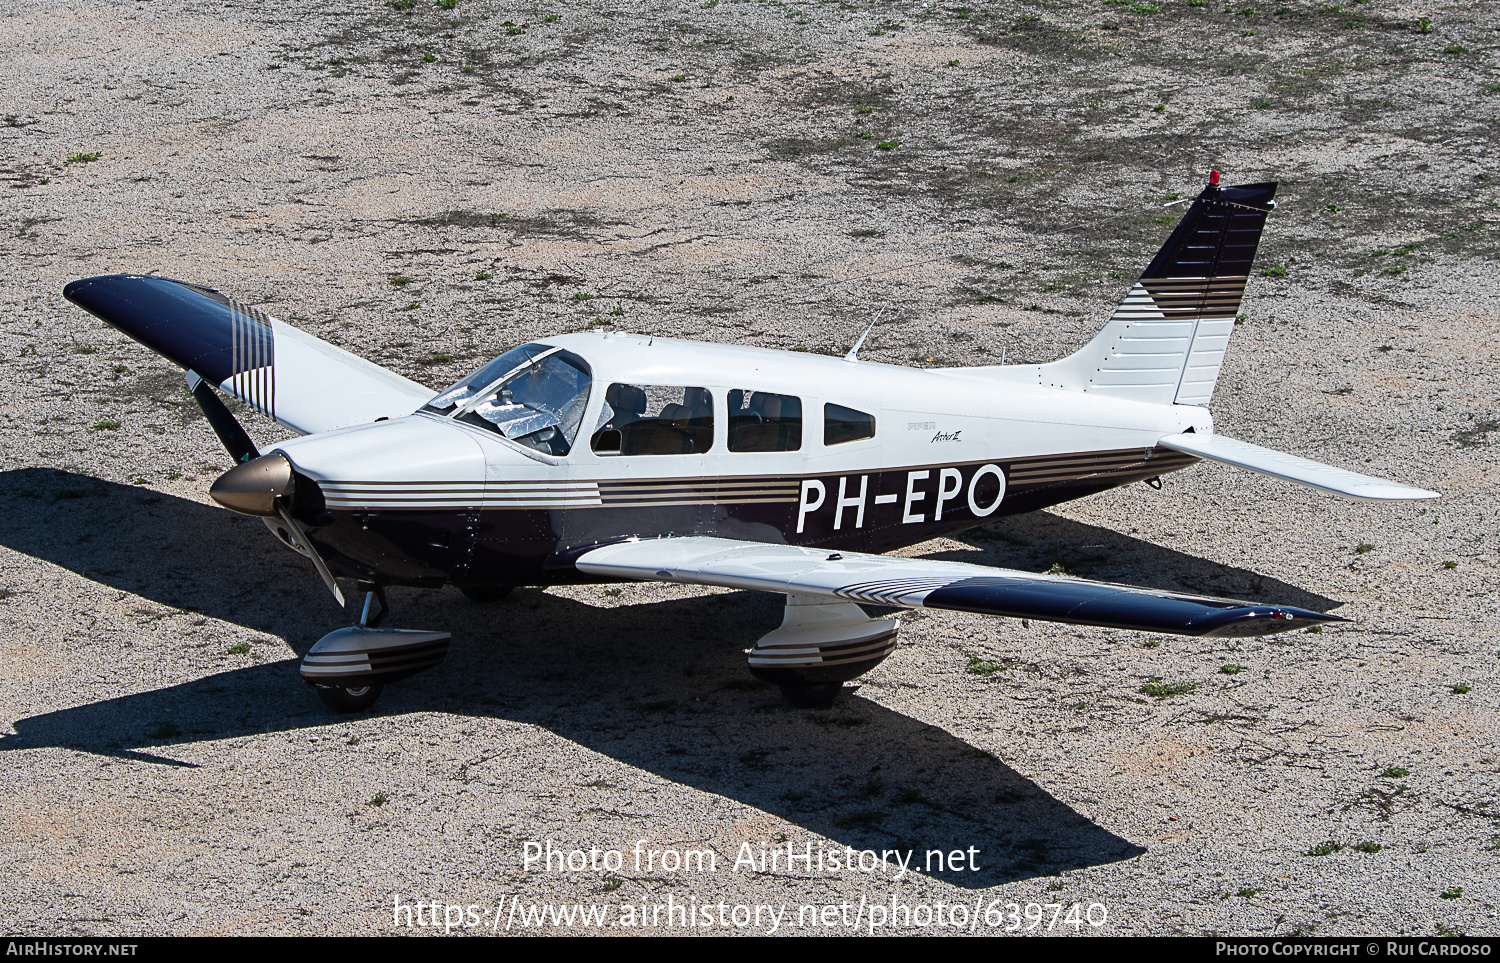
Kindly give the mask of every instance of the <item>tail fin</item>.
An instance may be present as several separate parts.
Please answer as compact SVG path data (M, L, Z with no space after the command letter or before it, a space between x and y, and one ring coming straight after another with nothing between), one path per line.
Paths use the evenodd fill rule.
M1206 405L1211 398L1266 218L1274 206L1275 182L1220 188L1217 172L1099 334L1081 350L1059 362L1038 366L1039 384L1158 404Z

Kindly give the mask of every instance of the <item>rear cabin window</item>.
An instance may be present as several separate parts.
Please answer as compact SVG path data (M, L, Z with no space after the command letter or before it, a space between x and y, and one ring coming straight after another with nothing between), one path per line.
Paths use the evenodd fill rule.
M779 452L800 450L802 438L802 406L799 397L737 389L729 392L727 397L729 425L728 449L735 452Z
M713 413L711 393L704 388L622 384L608 386L598 425L592 437L592 450L600 455L658 455L703 453L711 449L713 440Z
M824 445L829 446L872 438L875 434L875 420L872 415L836 404L828 403L825 407L824 432Z

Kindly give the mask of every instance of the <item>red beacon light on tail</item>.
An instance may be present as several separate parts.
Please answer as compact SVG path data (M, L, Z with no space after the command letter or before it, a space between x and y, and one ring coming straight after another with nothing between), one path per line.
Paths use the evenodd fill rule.
M1210 171L1208 185L1212 187L1216 187L1220 185L1220 180L1221 174L1219 170L1215 169Z

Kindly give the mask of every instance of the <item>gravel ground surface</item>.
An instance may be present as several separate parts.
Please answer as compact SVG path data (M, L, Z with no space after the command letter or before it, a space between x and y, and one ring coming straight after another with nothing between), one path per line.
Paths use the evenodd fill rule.
M1102 905L1105 925L1041 924L1054 932L1241 934L1495 934L1500 855L1495 499L1500 221L1500 17L1490 4L1286 0L1278 9L1184 2L787 3L781 0L539 6L487 0L259 4L13 0L0 13L0 371L0 828L2 929L25 934L393 933L395 903L710 905L757 904L798 907L885 902L950 906ZM1194 192L1212 165L1234 183L1277 178L1283 185L1213 406L1225 434L1443 492L1439 503L1363 506L1211 465L917 547L915 553L1332 609L1353 623L1262 640L1189 640L947 614L906 616L898 652L828 711L794 710L748 676L742 651L779 621L779 597L650 585L519 591L503 604L477 607L453 591L393 591L396 626L451 629L456 643L444 666L389 689L371 714L335 718L297 678L297 657L345 619L305 562L204 494L227 462L173 368L61 299L68 279L145 270L211 285L436 388L517 342L610 320L654 334L842 353L882 304L891 306L862 355L923 366L1054 359L1088 339L1167 233L1176 209L1131 213ZM743 845L825 849L976 851L977 868L857 872L732 866ZM621 869L526 870L526 842L625 851ZM633 866L637 848L717 853L715 870ZM782 922L779 932L848 932L840 910L829 927ZM262 443L281 430L245 416Z

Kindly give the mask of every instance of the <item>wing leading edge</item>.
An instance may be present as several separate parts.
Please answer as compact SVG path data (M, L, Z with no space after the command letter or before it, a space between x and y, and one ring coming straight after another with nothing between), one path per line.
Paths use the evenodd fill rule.
M432 397L433 391L205 287L153 276L113 275L76 280L63 289L68 299L159 354L298 432L313 433L410 414Z
M740 589L832 597L851 601L913 608L934 609L1164 633L1203 636L1265 635L1325 622L1348 621L1340 617L1283 605L1265 605L953 562L851 553L705 537L680 537L617 543L588 551L575 562L579 570L598 576L703 584Z

